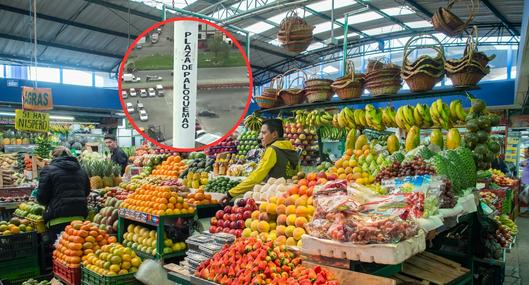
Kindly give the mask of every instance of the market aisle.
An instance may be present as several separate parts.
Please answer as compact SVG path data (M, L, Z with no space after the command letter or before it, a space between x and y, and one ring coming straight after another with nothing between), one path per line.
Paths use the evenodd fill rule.
M516 243L511 252L507 254L506 261L505 280L504 285L518 284L529 284L529 255L526 253L529 253L529 231L526 229L529 229L529 218L525 217L519 217L517 220L519 231Z

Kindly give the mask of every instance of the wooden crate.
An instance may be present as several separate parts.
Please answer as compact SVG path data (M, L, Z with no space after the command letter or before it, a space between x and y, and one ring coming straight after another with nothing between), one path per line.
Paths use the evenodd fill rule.
M397 274L392 277L399 283L406 282L412 282L420 284L450 284L457 280L461 280L466 275L470 275L470 270L461 266L461 264L428 252L424 252L408 259L403 265L402 272Z

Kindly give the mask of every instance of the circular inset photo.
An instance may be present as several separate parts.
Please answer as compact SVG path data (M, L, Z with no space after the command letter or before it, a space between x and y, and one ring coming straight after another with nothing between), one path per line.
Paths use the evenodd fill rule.
M228 31L213 23L197 18L174 18L153 25L139 36L129 48L120 67L119 80L119 90L124 111L133 127L148 140L161 147L183 152L197 151L213 146L227 138L238 128L247 112L252 95L252 87L251 69L246 55L242 47Z

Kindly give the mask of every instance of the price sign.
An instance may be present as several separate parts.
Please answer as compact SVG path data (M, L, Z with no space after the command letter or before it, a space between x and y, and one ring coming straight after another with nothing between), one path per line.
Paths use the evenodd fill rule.
M22 87L22 99L23 109L25 110L44 111L53 109L53 104L52 93L50 88L40 88L26 87Z
M15 129L18 130L30 131L41 132L48 132L49 128L50 118L48 113L36 112L26 111L18 109L15 112Z

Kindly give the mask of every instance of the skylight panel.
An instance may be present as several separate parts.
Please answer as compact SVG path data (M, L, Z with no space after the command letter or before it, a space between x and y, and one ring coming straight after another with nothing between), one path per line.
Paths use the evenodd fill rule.
M419 21L409 22L404 23L411 28L423 28L432 27L432 24L430 22L423 20Z
M386 34L386 33L402 31L403 29L400 25L396 24L392 25L386 26L383 27L365 30L363 32L371 36L375 35Z
M383 18L384 17L375 12L366 12L348 17L348 23L351 24L355 24L367 22ZM344 23L344 18L340 18L342 19L338 19L339 22Z
M351 32L348 34L348 38L355 36L359 35L358 34L353 32ZM334 37L339 40L344 38L344 35L341 35L339 36Z
M274 22L278 24L284 19L289 11L287 11L271 17L266 20L268 20ZM305 12L303 9L299 8L294 11L298 14L297 15L301 17L313 15L309 12Z
M401 6L399 7L395 7L384 9L382 9L382 11L390 16L395 16L404 15L413 14L416 12L407 6Z
M325 47L325 44L324 44L320 42L317 42L310 44L306 51L309 51Z
M330 22L326 22L315 25L315 27L313 31L313 34L317 34L332 30L331 29L331 22L329 21ZM335 29L336 28L339 26L335 25Z
M245 30L255 34L260 33L262 33L270 29L274 28L274 26L265 22L260 22L256 23L246 27L244 27Z
M329 11L332 9L332 0L326 0L322 1L319 1L319 2L308 5L306 6L309 8L318 12ZM334 9L338 9L344 7L355 4L355 2L344 0L339 0L334 2Z

